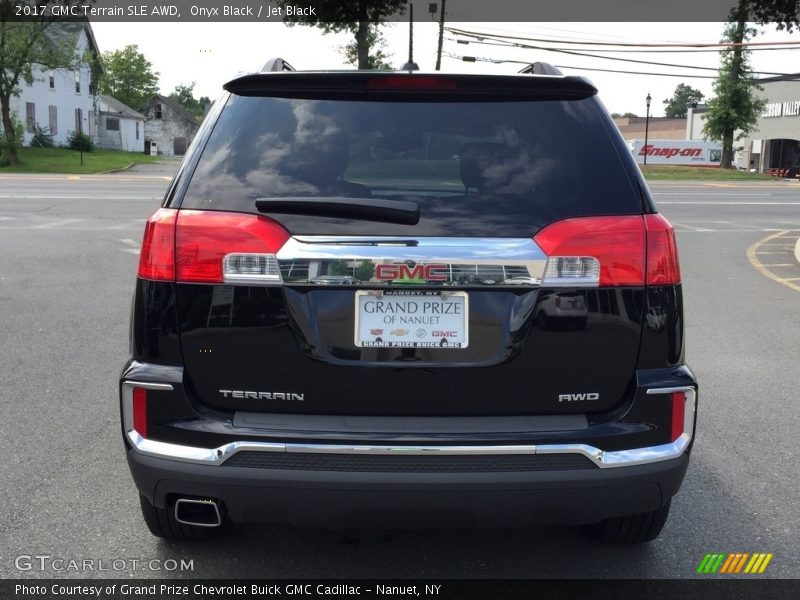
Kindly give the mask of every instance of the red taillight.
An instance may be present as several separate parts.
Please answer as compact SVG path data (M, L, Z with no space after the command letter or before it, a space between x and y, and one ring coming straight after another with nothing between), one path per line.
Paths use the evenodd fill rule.
M266 268L266 256L276 253L290 237L288 232L279 224L264 216L248 214L215 211L181 210L177 219L176 236L176 276L178 282L223 283L223 260L226 255L237 254L242 256L235 268L248 259L250 255L261 260L254 268ZM244 270L249 265L241 265Z
M612 217L567 218L547 226L534 236L534 240L550 259L549 263L557 259L564 263L566 269L573 265L575 269L583 269L587 272L590 265L581 265L578 259L590 256L599 262L599 286L643 285L645 278L645 228L642 216L626 216ZM571 279L569 275L564 277L564 283L568 283Z
M138 432L141 437L146 438L148 434L147 403L147 390L142 388L133 388L133 429Z
M382 76L371 78L367 83L367 90L432 90L453 91L457 90L457 86L454 80L447 77L419 75L393 75L389 76Z
M647 285L667 285L680 283L681 279L677 249L674 231L670 223L661 214L649 214L644 216L647 233Z
M685 410L686 396L684 392L675 392L671 394L671 428L670 441L673 442L677 440L683 433L685 429Z
M143 279L162 281L174 281L175 277L174 260L175 232L175 224L178 211L174 209L160 208L153 213L147 221L142 244L138 272L138 276Z

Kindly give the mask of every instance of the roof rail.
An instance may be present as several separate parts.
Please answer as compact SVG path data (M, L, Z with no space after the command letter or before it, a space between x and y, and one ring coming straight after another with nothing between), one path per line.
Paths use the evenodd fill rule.
M563 74L559 69L548 63L544 62L534 62L520 70L519 73L527 74L548 75L562 76Z
M261 72L292 71L296 71L293 67L282 58L276 57L277 58L272 58L267 61L262 68Z

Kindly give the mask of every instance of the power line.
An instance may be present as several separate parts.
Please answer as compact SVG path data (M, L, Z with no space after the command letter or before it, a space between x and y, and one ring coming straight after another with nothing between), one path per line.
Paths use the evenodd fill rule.
M500 34L484 33L449 27L445 29L451 33L479 39L505 39L566 44L608 46L652 48L722 48L760 46L795 46L799 43L795 41L765 42L746 42L736 43L730 42L708 43L704 42L676 43L645 43L623 42L595 42L583 40L554 40L554 39L504 35Z
M719 67L706 67L690 65L640 60L628 58L611 57L578 51L539 46L519 43L509 43L505 47L515 47L525 49L532 49L598 59L655 66L681 68L717 72ZM786 75L781 73L765 71L754 71L760 74L776 76ZM487 42L479 41L474 42L482 44Z
M711 53L718 54L720 50L711 48L705 49L630 49L582 48L572 48L576 51L583 51L609 53L674 53L678 54L693 53ZM499 41L473 40L463 40L452 37L447 37L446 40L465 45L470 43L503 47L519 47L518 43ZM797 46L789 47L763 47L750 49L751 52L784 51L791 51L800 49L800 40ZM541 48L549 50L550 46ZM552 43L557 43L557 40L553 40Z
M621 70L607 69L595 67L591 67L574 66L558 64L556 67L564 69L573 69L581 71L590 71L614 73L632 75L642 75L668 77L700 79L712 80L717 78L709 75L679 74L675 74ZM472 56L459 56L452 53L444 53L444 56L468 62L486 62L496 64L509 63L524 64L529 65L532 61L526 61L507 59L496 59Z

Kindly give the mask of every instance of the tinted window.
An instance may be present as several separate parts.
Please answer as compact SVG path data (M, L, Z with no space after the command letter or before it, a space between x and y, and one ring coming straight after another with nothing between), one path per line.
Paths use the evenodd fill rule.
M615 147L604 126L597 100L442 103L411 103L301 100L231 96L205 147L183 201L182 207L255 212L257 198L340 196L390 198L417 201L423 214L418 226L372 224L320 217L275 215L294 233L396 233L413 231L418 235L527 236L549 222L568 216L640 213L640 203Z

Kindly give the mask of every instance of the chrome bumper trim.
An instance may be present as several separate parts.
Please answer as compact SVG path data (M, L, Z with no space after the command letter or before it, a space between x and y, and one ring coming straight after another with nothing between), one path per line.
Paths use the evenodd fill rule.
M442 456L460 455L465 456L487 455L582 454L600 468L611 468L640 465L673 459L683 454L692 440L696 405L696 391L693 387L657 388L647 390L647 394L662 394L680 392L686 393L684 432L674 442L655 446L615 451L605 451L589 445L577 444L451 446L379 445L312 444L250 441L234 442L212 449L192 447L146 439L142 438L132 427L132 391L134 387L145 387L149 389L166 389L164 384L150 384L135 382L124 382L122 386L123 396L123 411L126 436L136 451L145 455L204 465L221 465L236 453L244 451L291 453L348 454L407 456L411 455Z

